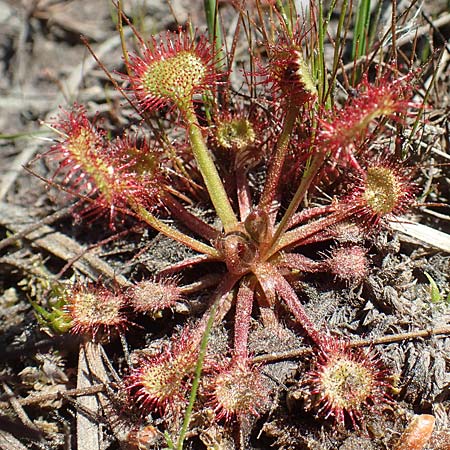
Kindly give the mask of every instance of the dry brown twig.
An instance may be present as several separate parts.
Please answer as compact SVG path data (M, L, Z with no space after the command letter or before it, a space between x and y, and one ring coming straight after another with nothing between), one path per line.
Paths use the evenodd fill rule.
M44 224L35 229L35 223L36 219L30 215L28 210L19 206L6 203L0 201L0 224L14 232L13 241L15 241L25 233L26 239L35 245L49 252L65 261L69 261L73 260L73 266L81 272L87 275L94 280L101 274L109 279L114 279L118 284L127 285L127 281L123 276L117 275L112 267L94 254L90 253L73 239L59 232L54 231L52 228ZM29 232L30 228L34 231Z
M450 335L450 326L437 328L426 330L427 329L404 333L400 333L388 336L384 336L376 339L366 340L358 340L349 343L353 347L362 347L389 344L414 339L437 337L441 336L444 337ZM311 348L303 348L285 352L271 353L254 357L252 361L256 364L292 359L297 359L312 352Z

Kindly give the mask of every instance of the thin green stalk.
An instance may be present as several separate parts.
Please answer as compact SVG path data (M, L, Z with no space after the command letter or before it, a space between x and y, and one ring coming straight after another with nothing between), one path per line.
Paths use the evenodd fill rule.
M222 47L223 42L222 31L220 25L218 10L218 0L204 0L204 7L208 29L209 39L211 43L215 45L216 53L216 66L219 71L223 68L224 60L223 48Z
M202 175L208 192L217 214L222 222L225 232L229 232L236 228L238 221L230 203L229 199L219 175L217 169L206 145L195 113L192 106L184 109L184 116L188 126L188 131L193 153Z
M340 13L334 46L333 65L332 72L332 76L330 81L330 85L328 89L327 96L330 102L331 107L333 102L334 96L334 90L336 79L337 72L338 68L342 55L343 49L345 44L341 43L346 41L345 40L346 31L343 36L345 37L341 38L342 31L344 28L344 22L347 15L348 4L348 0L344 0L340 9Z
M267 259L282 250L298 244L298 242L302 241L315 234L329 227L350 217L355 213L355 209L351 208L344 208L341 210L337 210L336 212L329 215L318 220L313 221L293 230L285 232L278 241L274 243L270 249L270 251L266 256Z
M117 7L117 15L118 23L117 25L119 33L120 39L123 58L124 58L125 66L128 75L131 76L130 68L129 57L127 49L126 44L124 33L122 15L123 15L122 4L122 0L118 0Z
M208 341L213 324L217 307L217 301L212 306L206 328L201 341L199 354L195 369L195 375L193 381L188 404L185 414L176 449L178 450L182 450L187 431L191 418L196 399L201 377L201 373L203 368L203 364L207 349Z
M286 13L282 0L278 0L276 1L277 5L277 8L285 25L289 35L292 37L293 35L291 23Z
M289 224L293 216L296 212L300 204L303 200L310 186L316 175L321 168L326 158L326 152L321 152L314 155L309 165L305 170L301 182L282 219L276 229L270 248L272 249L277 246L277 242L289 226Z
M318 91L319 103L322 104L324 100L325 93L327 92L327 81L325 61L324 52L324 45L325 33L327 25L323 15L323 4L322 0L319 0L319 6L318 29L318 43L317 66Z
M163 449L165 450L175 450L175 445L172 440L167 430L165 430L164 433L164 437L166 441L167 447Z
M292 30L294 30L295 24L298 19L298 16L296 8L295 0L287 0L288 16L291 31Z
M420 108L416 117L410 133L408 137L407 143L410 144L414 138L416 132L420 123L420 121L424 113L425 113L426 107L430 93L434 86L439 71L435 68L432 73L432 77L430 82L426 90L423 98L422 105ZM444 48L442 48L436 62L436 67L438 67L441 63L442 58L445 52ZM405 154L406 153L407 146L403 146ZM403 155L401 156L407 156Z
M14 140L18 139L31 138L35 136L44 135L44 136L48 134L48 131L44 130L37 130L35 131L29 131L16 133L8 134L0 134L0 140Z
M205 329L201 339L199 353L195 369L195 373L189 398L189 402L185 413L176 448L178 450L183 450L183 445L190 422L192 415L194 405L196 400L202 372L204 360L206 353L210 334L216 318L217 311L222 300L233 288L238 278L232 276L224 278L224 279L217 289L216 294L216 298L211 306L209 310L209 314ZM222 315L219 308L219 320Z
M157 231L175 240L200 253L214 257L218 257L219 255L216 249L193 238L171 227L158 219L141 205L131 199L129 199L130 206L140 218Z
M354 35L352 47L352 58L355 59L362 56L366 53L366 46L367 38L369 33L368 31L370 20L370 12L371 0L359 0L357 8L356 18L354 31Z

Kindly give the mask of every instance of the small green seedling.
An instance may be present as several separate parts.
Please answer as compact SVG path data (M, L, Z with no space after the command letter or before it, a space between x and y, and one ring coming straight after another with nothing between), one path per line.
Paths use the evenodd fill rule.
M443 302L447 304L448 305L450 305L450 293L448 294L446 298L444 298L444 296L440 291L436 283L432 277L426 272L424 272L424 274L427 278L429 280L430 286L429 286L431 298L431 302L434 303L439 303Z

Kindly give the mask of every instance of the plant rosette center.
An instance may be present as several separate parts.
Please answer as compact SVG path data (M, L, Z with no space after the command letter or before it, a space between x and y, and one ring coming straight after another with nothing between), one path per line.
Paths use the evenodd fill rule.
M216 246L217 250L219 251L230 273L237 275L243 275L249 272L254 263L258 260L258 249L256 244L247 233L239 231L233 231L222 235L217 241Z

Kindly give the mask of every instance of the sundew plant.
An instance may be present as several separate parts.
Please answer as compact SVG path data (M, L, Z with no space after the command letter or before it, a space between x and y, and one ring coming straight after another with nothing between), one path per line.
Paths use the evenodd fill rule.
M394 29L387 30L388 38L378 41L346 0L340 7L337 32L326 29L336 2L325 12L322 2L313 2L303 15L290 3L257 1L253 4L233 2L238 23L232 42L223 43L224 25L212 7L209 34L189 23L146 39L135 28L133 43L125 40L122 26L132 26L118 7L123 56L114 72L107 72L112 84L123 96L123 105L134 109L134 124L106 129L101 118L79 103L65 109L49 124L58 135L45 157L59 165L50 182L79 197L76 212L88 221L99 214L115 233L126 220L163 235L176 245L188 248L190 257L169 263L158 273L143 273L126 283L74 281L64 289L65 328L94 341L141 332L132 325L142 316L155 320L169 313L179 303L197 302L194 310L158 348L145 349L144 344L122 375L122 413L126 410L139 426L147 423L172 436L184 420L186 429L193 414L198 414L194 426L202 428L200 417L230 429L248 430L280 400L263 361L256 363L252 338L256 329L281 341L294 335L306 351L299 380L303 397L305 418L350 429L364 427L364 416L395 407L394 375L374 348L353 347L351 338L307 311L303 279L325 279L337 289L359 286L371 272L370 244L374 236L415 205L414 134L423 119L424 103L414 87L421 74L420 65L396 53ZM235 63L236 48L245 43L249 59L242 68ZM208 345L207 339L220 333L222 345ZM325 53L324 42L329 40L333 51Z

